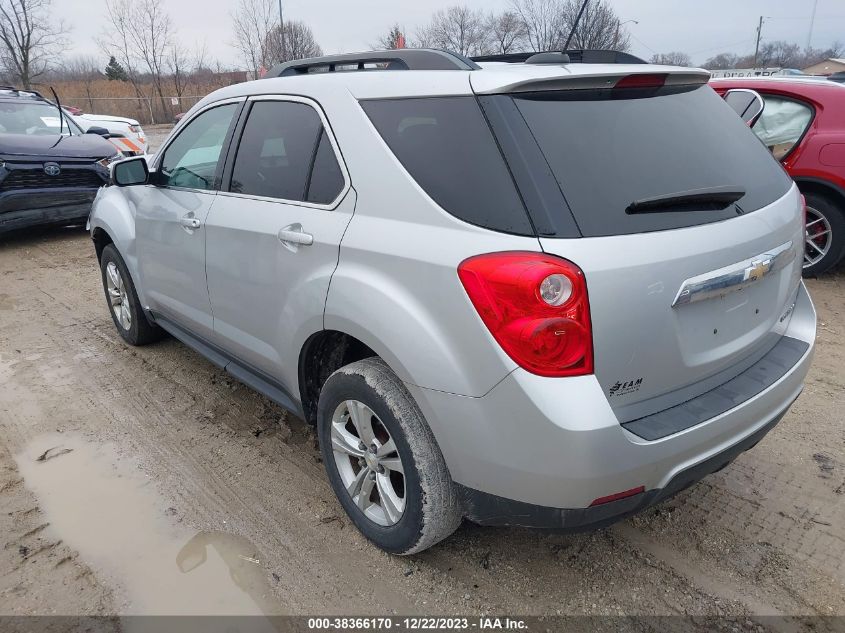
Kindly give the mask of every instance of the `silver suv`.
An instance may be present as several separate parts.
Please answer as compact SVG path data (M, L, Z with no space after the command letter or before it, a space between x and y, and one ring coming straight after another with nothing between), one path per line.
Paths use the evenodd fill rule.
M123 339L137 346L168 332L235 377L316 426L329 480L351 521L376 545L397 555L421 551L451 534L464 517L481 524L573 529L597 527L655 504L725 465L770 432L799 394L813 354L816 314L801 280L802 199L795 185L732 109L709 88L705 70L626 63L590 63L560 54L480 64L442 51L404 50L303 60L278 66L269 78L219 89L190 110L154 158L121 161L95 203L89 223L113 320Z

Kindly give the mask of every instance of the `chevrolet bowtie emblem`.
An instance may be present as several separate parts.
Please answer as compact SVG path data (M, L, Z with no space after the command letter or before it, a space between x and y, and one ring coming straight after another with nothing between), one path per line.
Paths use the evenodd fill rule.
M769 270L771 266L771 259L767 259L765 260L759 260L753 261L749 267L745 269L745 281L756 281L762 278Z

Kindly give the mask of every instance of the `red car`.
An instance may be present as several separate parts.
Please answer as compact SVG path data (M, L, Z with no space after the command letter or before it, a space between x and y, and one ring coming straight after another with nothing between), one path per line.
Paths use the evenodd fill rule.
M797 183L807 201L807 232L805 241L804 272L806 277L827 271L837 264L845 254L845 84L816 79L782 78L731 78L710 80L711 86L720 94L735 88L747 88L758 92L764 99L765 107L761 116L752 128Z

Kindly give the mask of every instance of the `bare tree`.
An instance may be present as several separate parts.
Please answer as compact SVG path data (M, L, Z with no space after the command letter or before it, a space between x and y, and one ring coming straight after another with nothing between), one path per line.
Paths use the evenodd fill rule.
M490 47L489 35L486 27L487 23L482 10L474 10L464 6L457 5L435 12L429 24L420 30L420 39L426 41L427 45L452 51L462 55L473 55L486 53Z
M630 36L622 26L620 19L610 5L604 0L591 0L587 5L573 34L569 47L573 49L583 49L627 51L630 47ZM574 24L582 5L582 0L564 0L562 7L563 20L564 26L561 33L562 38L566 37ZM560 44L565 44L565 38Z
M704 62L703 67L712 70L720 70L736 68L738 57L735 53L720 53L708 59Z
M486 24L491 50L496 53L504 54L511 53L524 48L527 43L527 30L524 23L514 11L506 11L499 14L492 14L488 16Z
M163 114L169 117L170 109L165 99L163 85L170 50L174 43L175 32L169 16L164 9L164 0L112 0L106 3L106 16L108 25L99 41L100 47L107 53L115 56L124 67L138 96L144 96L141 89L140 74L145 72L151 80L153 92L159 98Z
M672 52L660 54L656 54L651 57L650 63L654 64L680 66L691 66L692 64L690 56L685 53L677 51L672 51Z
M310 27L302 21L292 20L286 20L284 24L284 51L280 50L282 39L279 34L278 24L269 34L265 45L270 65L276 63L298 59L321 56L323 52L316 40Z
M267 69L277 60L268 50L268 46L274 44L276 51L280 50L281 46L280 41L273 42L271 34L275 32L277 41L279 37L277 13L274 0L240 0L237 10L232 15L234 34L234 46L240 53L249 70L258 78L262 68Z
M94 82L104 78L104 74L101 70L99 61L94 56L78 56L69 59L64 62L59 72L62 78L74 81L80 84L84 87L88 103L88 111L91 112L95 111L91 89L92 89Z
M67 32L65 25L50 14L51 0L0 0L0 63L6 75L26 89L30 89L34 81L48 69L51 59L64 42L64 36Z
M548 51L560 47L561 32L564 26L562 7L562 0L511 0L513 12L518 16L524 27L529 47L535 51Z
M375 50L389 50L393 49L404 48L406 44L404 34L398 23L393 25L387 33L379 37L371 47Z

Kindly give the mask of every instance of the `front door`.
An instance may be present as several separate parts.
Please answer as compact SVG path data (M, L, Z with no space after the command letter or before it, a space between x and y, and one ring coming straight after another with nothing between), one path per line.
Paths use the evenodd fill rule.
M304 335L322 328L322 316L330 279L338 262L340 241L355 208L355 195L319 106L306 98L251 98L237 149L233 148L223 187L206 222L208 288L214 316L215 343L251 367L269 375L287 387L296 384L296 357Z
M150 179L151 184L139 189L136 196L136 239L141 287L148 307L202 337L210 338L213 332L211 311L206 284L205 261L206 248L205 221L216 196L224 152L236 114L242 103L232 102L210 108L195 116L165 148Z

